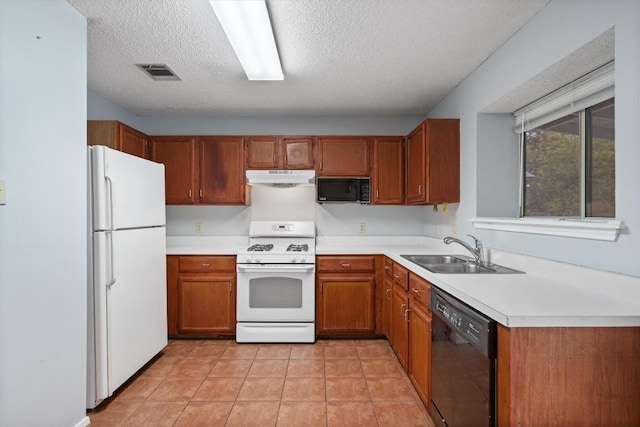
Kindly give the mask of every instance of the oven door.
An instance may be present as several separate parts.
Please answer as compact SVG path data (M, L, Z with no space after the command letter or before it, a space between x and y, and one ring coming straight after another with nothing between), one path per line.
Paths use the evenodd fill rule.
M237 322L313 322L315 318L315 264L237 264Z

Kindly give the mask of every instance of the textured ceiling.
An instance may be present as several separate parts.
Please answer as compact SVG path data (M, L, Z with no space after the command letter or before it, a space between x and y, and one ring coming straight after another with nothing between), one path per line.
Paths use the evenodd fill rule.
M132 112L141 115L255 116L274 115L388 116L395 115L424 115L543 7L549 0L267 0L285 77L284 81L248 81L207 0L67 0L88 18L88 88ZM165 63L180 77L181 81L154 81L136 67L135 63Z

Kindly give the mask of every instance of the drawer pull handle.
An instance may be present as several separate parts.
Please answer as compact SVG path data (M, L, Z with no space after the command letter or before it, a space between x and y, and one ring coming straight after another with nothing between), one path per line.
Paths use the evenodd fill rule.
M391 299L391 291L393 291L389 288L387 289L386 290L386 294L385 292L386 299Z
M400 275L396 274L393 274L393 275L396 279L400 279Z
M340 265L344 268L351 268L351 264L347 263L343 263Z
M422 292L417 288L412 288L412 291L417 294L419 294Z
M210 263L202 263L201 266L205 268L209 268L210 267Z
M392 269L388 266L384 266L384 269L386 270L390 270Z

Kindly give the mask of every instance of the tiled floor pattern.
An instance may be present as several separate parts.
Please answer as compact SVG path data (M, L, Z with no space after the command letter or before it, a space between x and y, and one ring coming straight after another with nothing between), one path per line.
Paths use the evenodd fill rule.
M431 421L387 342L383 340L321 340L313 344L240 344L227 340L172 340L164 351L112 397L88 413L92 427L110 426L208 426L305 426L432 426Z

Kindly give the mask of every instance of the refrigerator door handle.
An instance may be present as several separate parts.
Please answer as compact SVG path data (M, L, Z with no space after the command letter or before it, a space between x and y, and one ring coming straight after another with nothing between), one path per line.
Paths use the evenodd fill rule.
M105 152L104 161L104 178L108 183L109 193L109 201L110 225L109 230L115 230L114 224L116 223L114 218L115 212L115 200L114 196L115 190L115 184L112 178L108 173L109 168L108 165L108 152Z
M110 274L109 279L106 284L106 287L109 288L116 283L117 279L116 278L115 270L114 251L114 242L113 244L114 237L114 233L111 231L105 232L109 242L109 270Z

